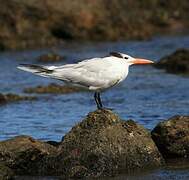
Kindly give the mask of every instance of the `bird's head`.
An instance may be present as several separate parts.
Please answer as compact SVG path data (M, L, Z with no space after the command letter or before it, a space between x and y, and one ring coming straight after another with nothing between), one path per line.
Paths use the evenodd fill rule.
M148 64L155 63L153 61L145 59L140 58L136 58L129 56L129 55L117 52L112 52L111 51L110 56L112 56L123 59L125 61L129 64L127 65L140 64Z

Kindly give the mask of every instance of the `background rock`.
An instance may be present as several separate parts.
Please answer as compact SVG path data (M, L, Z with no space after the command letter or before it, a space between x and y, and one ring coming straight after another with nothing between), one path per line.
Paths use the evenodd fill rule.
M26 88L24 89L24 93L37 93L41 94L45 93L44 94L48 93L63 94L72 93L80 91L84 91L84 89L77 87L62 85L60 85L52 83L47 86L39 86L32 88Z
M3 163L4 167L8 167L14 171L16 175L30 175L28 174L36 175L38 167L34 165L43 159L41 158L44 158L44 156L48 156L50 154L55 153L56 149L55 147L43 142L34 139L28 136L20 136L4 141L0 142L0 163Z
M22 96L14 94L8 93L10 94L1 94L0 92L0 104L5 104L6 103L18 101L27 100L35 100L38 98L31 96Z
M158 124L154 129L152 132L152 137L157 146L158 146L159 150L165 158L176 158L178 157L189 158L189 116L175 116L171 118Z
M17 49L34 48L43 46L47 46L59 43L63 40L114 40L137 39L144 39L149 38L152 34L162 32L164 33L167 28L169 34L171 30L179 30L188 27L189 0L162 1L158 0L129 1L117 0L97 0L93 1L87 0L74 1L66 0L47 0L43 1L35 0L0 0L0 50L11 49Z
M185 74L189 75L189 50L187 49L179 49L172 54L163 58L156 64L155 63L155 67L159 68L166 69L167 72L172 73L181 74Z
M37 61L43 63L47 63L52 62L50 63L55 62L59 62L65 59L65 56L62 56L55 53L47 53L49 54L44 54L38 57Z
M108 110L98 110L91 113L80 123L72 128L70 132L64 136L63 140L59 146L56 157L48 158L44 160L41 164L46 164L46 173L65 176L65 178L70 177L83 177L88 176L93 177L114 175L119 172L129 173L135 171L143 169L156 167L160 166L163 162L161 155L151 138L150 133L145 129L131 120L127 121L120 120L118 116Z

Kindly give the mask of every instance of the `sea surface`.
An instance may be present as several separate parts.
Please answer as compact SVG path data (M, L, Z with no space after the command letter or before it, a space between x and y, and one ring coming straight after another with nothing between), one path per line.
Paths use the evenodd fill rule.
M189 115L189 79L188 77L171 74L166 73L164 70L160 70L148 65L144 66L135 65L130 68L129 76L122 84L107 91L102 93L102 99L105 106L111 108L123 119L132 119L143 125L150 130L154 128L158 122L162 121L175 115ZM54 65L77 62L84 59L95 57L102 57L107 55L111 51L117 51L129 54L134 57L140 57L156 61L180 48L189 48L189 36L169 36L164 37L155 37L149 40L145 41L112 42L100 43L67 43L59 47L51 49L45 49L21 51L17 51L0 53L0 93L14 93L23 95L24 88L33 87L40 85L47 85L50 83L63 83L58 81L37 76L17 69L16 67L21 63L33 63L37 64L37 60L38 56L48 53L52 51L66 57L66 59L60 63L50 63ZM77 123L81 121L88 113L95 110L96 106L94 101L92 92L79 92L68 94L31 94L39 99L34 101L21 101L0 106L0 140L4 140L19 135L28 135L41 140L51 140L60 141L65 134ZM167 170L160 170L154 174L161 175ZM178 174L177 171L170 171L171 175ZM180 171L180 173L184 172L189 178L189 172Z

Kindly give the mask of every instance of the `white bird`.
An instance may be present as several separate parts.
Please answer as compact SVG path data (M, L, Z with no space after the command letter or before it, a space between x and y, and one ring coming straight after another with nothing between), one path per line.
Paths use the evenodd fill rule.
M129 66L135 64L149 64L154 62L152 61L138 58L134 58L126 54L121 53L117 52L111 52L107 57L87 59L77 63L73 64L68 64L60 66L45 66L29 64L20 64L19 69L30 72L36 74L40 76L54 78L52 79L57 79L63 81L72 85L78 85L95 92L94 95L95 101L98 109L102 109L103 107L100 96L100 92L110 88L118 84L124 80L127 76L129 71Z

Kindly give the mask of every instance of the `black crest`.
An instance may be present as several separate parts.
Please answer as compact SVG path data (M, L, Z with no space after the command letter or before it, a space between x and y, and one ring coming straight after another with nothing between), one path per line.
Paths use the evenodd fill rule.
M115 57L122 58L124 57L120 54L122 53L116 52L110 52L110 55Z

